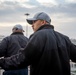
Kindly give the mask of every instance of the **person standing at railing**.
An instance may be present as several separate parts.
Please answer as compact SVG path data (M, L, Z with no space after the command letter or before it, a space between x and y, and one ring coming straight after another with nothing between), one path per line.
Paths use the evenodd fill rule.
M1 41L0 46L0 57L5 57L3 58L8 57L9 57L13 55L18 53L20 49L23 49L26 45L28 41L28 39L25 35L24 37L23 31L24 32L22 25L18 24L16 24L12 29L12 34L11 35L6 37ZM28 75L28 67L18 70L7 70L6 72L6 69L3 73L3 75Z

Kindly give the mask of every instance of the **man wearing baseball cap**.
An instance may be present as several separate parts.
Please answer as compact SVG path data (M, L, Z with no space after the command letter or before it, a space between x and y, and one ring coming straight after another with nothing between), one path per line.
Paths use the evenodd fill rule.
M35 14L33 18L28 18L28 19L26 19L28 23L33 26L32 27L35 32L39 27L41 27L42 25L44 25L44 24L50 24L51 23L51 18L46 13L42 12L36 14L36 15ZM36 25L34 25L35 22L37 22L37 24ZM42 24L38 25L38 23L40 23L41 22ZM36 26L34 27L34 26ZM53 27L53 26L52 27Z
M76 47L70 40L67 36L60 33L54 30L54 28L51 24L51 21L50 16L49 16L44 12L40 12L38 13L32 18L28 18L27 21L31 26L32 24L32 27L34 31L33 35L31 36L27 45L23 51L22 53L21 51L21 53L8 58L2 59L0 59L0 65L2 68L9 69L13 69L18 68L22 65L24 67L28 66L29 64L30 66L30 75L71 75L70 66L70 60L73 60L71 61L76 62ZM12 63L10 62L15 62L16 65L15 65ZM20 61L19 58L22 58ZM9 63L6 62L8 61Z
M4 38L0 44L0 57L5 57L3 58L8 57L9 57L18 53L20 49L23 49L26 45L28 41L28 39L25 35L24 37L23 31L24 32L22 25L18 24L16 24L12 29L12 34L11 35ZM19 69L13 70L5 70L3 73L3 75L28 75L28 67L26 67L26 68L18 70Z

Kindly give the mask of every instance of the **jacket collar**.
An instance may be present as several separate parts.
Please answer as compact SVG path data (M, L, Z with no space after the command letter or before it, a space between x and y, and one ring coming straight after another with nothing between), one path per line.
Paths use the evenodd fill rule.
M52 25L47 24L42 26L36 31L43 29L54 29L54 26Z
M25 35L23 33L19 32L15 32L10 35L13 35L18 34Z
M43 29L54 29L54 26L52 25L47 24L42 26L36 31L36 32ZM30 38L34 35L35 31L33 34L31 34L29 38Z

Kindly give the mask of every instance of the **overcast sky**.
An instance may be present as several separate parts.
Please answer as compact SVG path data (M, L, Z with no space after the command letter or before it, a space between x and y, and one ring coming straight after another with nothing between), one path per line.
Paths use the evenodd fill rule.
M29 33L28 35L32 34L33 30L32 32L31 25L30 28L26 21L26 18L32 17L35 13L39 12L43 12L42 11L48 14L50 17L52 21L51 24L54 25L56 31L60 31L59 32L64 34L70 37L71 38L76 38L76 0L0 0L0 35L4 35L6 36L11 34L11 30L14 25L17 24L22 24L24 27L25 31L25 36L26 34L26 28L25 26L28 25L28 29L29 29L28 33ZM27 17L26 15L23 15L27 13L31 14Z

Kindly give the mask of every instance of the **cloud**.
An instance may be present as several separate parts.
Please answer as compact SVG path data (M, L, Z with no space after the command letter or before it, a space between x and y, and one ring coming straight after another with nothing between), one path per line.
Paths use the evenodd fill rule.
M0 22L16 22L20 21L18 22L22 21L20 22L25 21L23 19L25 18L23 17L27 10L28 13L30 8L29 9L25 7L23 7L23 6L18 3L20 2L13 2L9 1L5 1L1 3L0 6Z
M0 0L0 2L8 1L15 2L15 1L18 2L26 2L30 0Z
M58 20L62 19L63 23L64 21L67 22L65 21L70 22L68 21L72 22L70 21L75 22L76 16L76 11L75 6L76 8L76 3L63 4L55 5L50 4L55 2L56 3L58 3L58 1L56 2L56 0L52 1L54 2L49 2L49 4L47 0L47 2L48 6L46 6L42 4L41 4L40 0L39 1L37 0L25 0L27 1L23 0L21 4L20 1L21 0L14 0L16 1L10 0L11 1L7 0L2 2L1 1L0 8L0 22L8 22L6 23L11 22L11 23L14 22L24 22L24 21L26 17L27 16L24 16L25 13L29 13L31 18L33 15L34 14L37 12L39 12L43 11L49 14L50 16L51 18L51 15L54 19L58 19ZM28 5L31 7L33 8L28 8L27 4ZM43 0L44 2L42 3L46 3L45 0ZM62 1L60 3L63 1L59 0L60 1ZM63 20L66 19L68 20Z
M57 3L56 0L37 0L40 4L45 6L46 5L46 6L49 6L50 5L51 6L51 5L57 5ZM50 4L52 4L50 5Z
M76 3L76 0L65 0L65 2L70 3Z

